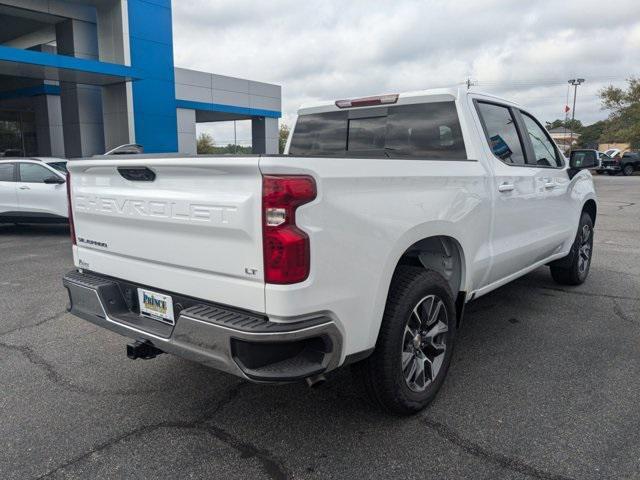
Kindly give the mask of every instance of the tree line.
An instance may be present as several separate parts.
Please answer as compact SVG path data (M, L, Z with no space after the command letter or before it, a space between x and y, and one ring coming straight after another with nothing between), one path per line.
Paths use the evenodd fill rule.
M216 145L214 138L210 133L202 132L197 136L197 154L248 154L252 153L252 147L239 145L230 143L226 145ZM282 123L279 128L279 153L283 153L290 130L286 124Z

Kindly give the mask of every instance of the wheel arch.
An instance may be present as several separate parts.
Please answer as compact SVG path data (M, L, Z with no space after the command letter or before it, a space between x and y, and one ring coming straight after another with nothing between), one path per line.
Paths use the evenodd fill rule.
M436 235L424 238L416 242L406 249L399 259L396 265L396 269L401 265L412 265L424 267L426 269L435 271L442 275L448 283L455 298L459 292L463 289L465 272L466 274L464 252L462 246L454 237L447 235Z
M389 282L385 302L388 298L391 283L399 266L404 265L411 265L438 272L447 282L451 290L456 309L456 320L458 327L461 324L466 300L465 288L467 271L465 253L461 243L454 237L448 234L441 234L426 237L416 241L404 250L394 266L394 271Z
M589 214L591 218L594 225L595 227L597 212L597 205L594 199L588 199L584 204L582 210L581 209L581 214L585 212Z

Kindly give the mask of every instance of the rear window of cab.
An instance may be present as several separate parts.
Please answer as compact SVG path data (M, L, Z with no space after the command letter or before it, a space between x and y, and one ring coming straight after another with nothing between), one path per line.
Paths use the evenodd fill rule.
M296 156L320 156L373 157L409 159L463 160L467 157L458 116L454 102L448 101L349 110L303 115L299 116L292 137L289 154Z

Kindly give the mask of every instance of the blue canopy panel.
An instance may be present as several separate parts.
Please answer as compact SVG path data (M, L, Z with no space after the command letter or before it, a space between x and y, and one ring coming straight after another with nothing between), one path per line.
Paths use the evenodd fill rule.
M258 117L281 118L281 112L272 110L249 108L231 105L201 102L178 99L176 101L176 107L185 109L196 110L196 122L208 122L249 119Z
M93 85L107 85L139 79L141 77L136 74L134 68L128 66L55 54L19 49L10 47L0 46L0 71L3 75Z

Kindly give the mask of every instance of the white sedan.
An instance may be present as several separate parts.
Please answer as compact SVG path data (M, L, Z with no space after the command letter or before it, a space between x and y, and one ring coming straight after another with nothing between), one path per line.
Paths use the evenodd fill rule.
M68 208L66 192L66 160L57 158L48 158L22 158L0 159L0 223L66 223L68 219Z

